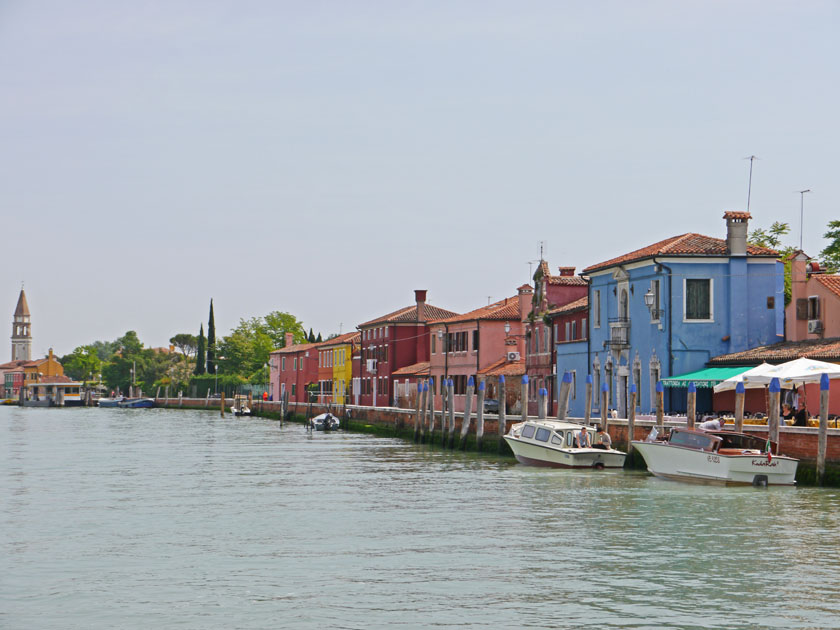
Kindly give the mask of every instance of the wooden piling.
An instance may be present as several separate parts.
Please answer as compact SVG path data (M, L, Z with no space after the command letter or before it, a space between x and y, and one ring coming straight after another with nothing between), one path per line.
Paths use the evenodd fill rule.
M546 419L547 413L547 407L546 403L547 399L547 389L542 387L538 391L538 419Z
M428 409L428 439L430 443L433 443L434 439L435 419L434 400L434 378L430 377L428 381L424 386L424 394L426 397L426 402Z
M661 435L664 431L664 387L661 380L656 383L655 389L656 395L656 401L655 408L657 432Z
M635 418L637 394L637 387L635 383L632 383L629 388L630 391L628 411L628 429L627 452L629 456L632 450L632 441L635 435Z
M414 442L419 443L422 433L421 410L423 407L423 384L418 381L416 399L416 408L414 418Z
M745 403L745 388L743 382L736 383L735 398L735 432L743 432L744 411Z
M586 378L586 397L585 402L584 425L589 426L591 422L591 418L593 387L593 376L589 373Z
M779 446L778 442L780 433L779 428L779 424L780 408L779 404L780 400L780 380L774 376L771 380L768 390L769 398L768 421L768 430L771 441L776 443L776 455L779 451Z
M448 381L448 407L449 441L449 447L450 449L454 448L455 428L454 396L454 381L450 378Z
M521 410L521 421L526 423L528 416L528 388L529 378L527 374L524 374L521 379L521 390L520 394Z
M471 422L472 402L475 386L473 377L471 375L468 380L461 430L459 441L459 449L465 452L466 448L467 436L470 428Z
M448 429L447 412L448 404L447 406L448 390L448 379L442 378L440 381L441 413L441 435L442 433L441 445L445 447L447 442Z
M694 428L696 423L696 387L694 381L688 383L687 404L687 428Z
M476 413L476 449L479 453L482 451L484 431L484 412L485 390L486 385L483 378L479 380Z
M506 383L504 375L500 375L498 383L498 399L499 403L498 422L499 452L502 452L505 444L503 436L506 434Z
M828 412L829 404L829 388L830 384L828 374L821 374L820 385L820 422L818 432L817 474L817 482L823 486L825 473L825 465L827 446Z
M220 415L223 419L225 416L225 395L224 391L222 391L220 401Z
M602 428L606 429L608 425L608 414L609 388L608 384L605 382L601 384L601 394L600 417L600 423Z
M571 372L566 371L563 375L559 391L557 418L561 420L565 420L567 416L568 403L572 382L572 376Z

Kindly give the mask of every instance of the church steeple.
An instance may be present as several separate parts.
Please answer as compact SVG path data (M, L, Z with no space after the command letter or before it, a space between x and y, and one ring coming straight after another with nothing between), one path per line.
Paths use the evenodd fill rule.
M30 313L24 289L22 287L13 319L11 342L11 360L31 360L31 328Z

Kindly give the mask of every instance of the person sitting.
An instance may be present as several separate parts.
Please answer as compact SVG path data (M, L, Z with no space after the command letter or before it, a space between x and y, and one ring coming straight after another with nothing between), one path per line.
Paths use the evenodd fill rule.
M602 449L607 450L611 449L611 438L604 427L598 426L596 429L597 434L596 443L593 448L598 448Z
M809 414L804 404L800 404L799 408L796 412L794 416L794 421L793 426L799 426L804 427L808 425Z
M579 432L575 434L576 447L581 448L591 448L591 436L584 425Z
M703 422L698 425L698 428L705 431L718 431L723 429L724 422L717 418L713 418Z

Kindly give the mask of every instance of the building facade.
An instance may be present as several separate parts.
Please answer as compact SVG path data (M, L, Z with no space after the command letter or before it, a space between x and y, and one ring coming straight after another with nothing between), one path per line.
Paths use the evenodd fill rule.
M308 393L310 387L317 396L318 374L318 349L321 344L315 343L293 344L293 333L286 333L286 346L270 353L270 382L271 394L275 400L281 400L287 391L289 395L289 401L299 403L311 402Z
M791 255L791 301L785 308L785 334L787 341L797 341L840 338L840 275L823 273L818 263L810 259L800 250Z
M557 345L557 373L571 372L577 388L569 407L573 415L583 415L585 400L581 392L587 374L593 374L593 409L598 412L600 383L608 383L608 406L626 418L629 387L634 383L638 389L637 412L649 413L655 408L655 387L658 380L702 369L712 357L780 341L784 332L784 270L775 250L747 245L748 212L725 212L727 240L690 233L676 236L584 269L583 274L589 278L587 339ZM667 389L665 397L666 413L685 411L685 390ZM711 390L698 390L698 409L711 406Z
M321 389L321 401L341 405L348 404L349 389L352 383L353 367L353 355L358 352L360 334L357 330L327 340L319 347L319 385Z

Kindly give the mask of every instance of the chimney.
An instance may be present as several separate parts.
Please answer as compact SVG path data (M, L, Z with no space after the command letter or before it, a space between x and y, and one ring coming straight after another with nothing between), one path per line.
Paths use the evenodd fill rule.
M559 266L559 275L568 277L569 276L574 276L575 272L575 268L574 266L570 267L565 267L561 266L560 268Z
M533 289L530 285L526 284L518 288L519 305L520 321L525 321L532 310L532 303Z
M415 292L415 299L417 307L416 315L417 321L426 321L425 312L425 306L426 300L427 290L423 290L417 289Z
M285 346L283 347L288 347L294 344L294 334L291 332L286 332L285 335Z
M724 213L723 217L726 221L727 228L726 251L727 255L732 256L747 256L747 248L748 222L751 217L750 212L739 212L729 211Z

